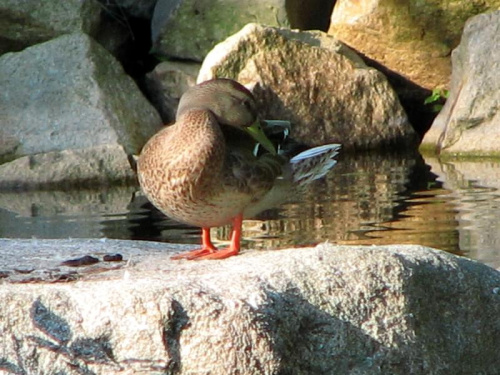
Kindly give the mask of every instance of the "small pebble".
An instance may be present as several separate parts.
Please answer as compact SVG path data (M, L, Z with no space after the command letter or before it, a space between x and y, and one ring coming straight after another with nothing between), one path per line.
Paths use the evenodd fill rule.
M118 254L110 254L104 255L103 260L103 261L110 262L115 262L124 260L122 255L117 253Z
M61 263L62 266L76 267L85 266L95 264L99 262L99 259L96 258L88 255L82 257L68 260Z
M18 268L14 269L14 271L20 274L29 274L33 272L35 270L30 268L24 269L16 269Z

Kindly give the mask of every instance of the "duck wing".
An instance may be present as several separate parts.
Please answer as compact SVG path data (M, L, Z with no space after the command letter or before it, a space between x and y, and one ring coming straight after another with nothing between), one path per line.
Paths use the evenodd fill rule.
M341 144L326 144L328 145L318 146L304 151L296 155L289 160L289 167L291 171L291 179L300 185L306 185L324 176L336 165L337 161L335 158L338 154L341 147Z
M227 153L224 169L224 173L223 177L225 185L252 196L253 200L259 198L272 188L276 180L282 173L286 159L279 155L272 155L268 153L256 157L251 150L247 148L230 148Z

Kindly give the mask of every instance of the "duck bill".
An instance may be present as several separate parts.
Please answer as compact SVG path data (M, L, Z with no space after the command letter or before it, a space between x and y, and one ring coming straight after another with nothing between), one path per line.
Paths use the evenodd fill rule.
M246 132L252 136L258 143L268 151L273 154L276 154L276 150L273 144L272 143L265 134L262 129L259 121L256 121L255 123L248 127L244 128Z

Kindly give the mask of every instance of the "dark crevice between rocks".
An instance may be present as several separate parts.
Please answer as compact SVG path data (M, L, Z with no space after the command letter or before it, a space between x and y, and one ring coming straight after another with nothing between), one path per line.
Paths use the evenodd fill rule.
M291 28L297 28L303 30L320 30L326 32L330 25L331 16L336 0L311 0L307 1L297 0L287 0L285 7L287 12L287 16L290 21Z
M126 13L124 9L113 1L101 1L103 9L103 25L107 25L111 24L127 36L125 41L114 53L115 57L120 61L125 71L136 83L145 96L148 98L147 91L145 88L145 74L153 70L160 61L150 52L152 46L151 33L151 20L132 16Z
M141 86L143 83L145 74L151 71L160 61L152 54L150 52L152 46L150 24L148 20L146 20L135 18L129 18L129 24L132 32L132 36L127 48L121 61L127 74L128 74Z

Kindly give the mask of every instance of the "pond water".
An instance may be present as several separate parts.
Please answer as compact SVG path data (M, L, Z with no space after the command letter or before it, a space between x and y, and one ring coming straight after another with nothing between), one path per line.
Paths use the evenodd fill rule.
M416 154L400 155L357 154L341 156L338 164L327 177L317 181L308 187L287 195L288 200L279 206L265 211L253 219L243 222L243 248L274 249L313 245L323 241L339 244L373 245L392 244L421 244L476 259L497 269L500 265L500 161L481 161L441 162L436 159L423 159ZM138 191L137 187L112 187L108 188L63 191L0 191L0 238L105 238L146 240L198 244L200 230L180 224L166 218L153 208ZM211 229L215 242L223 245L229 238L229 227Z

